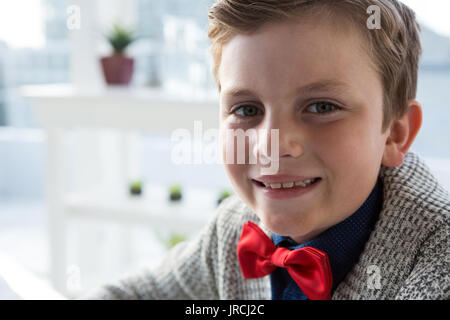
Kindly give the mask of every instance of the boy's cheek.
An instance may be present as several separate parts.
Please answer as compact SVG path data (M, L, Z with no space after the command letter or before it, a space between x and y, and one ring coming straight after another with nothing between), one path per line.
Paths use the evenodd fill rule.
M229 179L232 184L235 191L241 198L246 201L249 206L251 204L247 202L253 202L255 194L254 193L254 188L252 180L252 169L251 165L237 164L229 164L223 166Z
M252 206L254 196L252 193L252 186L250 180L247 178L248 174L246 170L244 165L225 165L224 167L230 181L236 194L248 205Z
M225 164L224 167L229 177L232 181L235 184L240 187L242 187L245 182L247 178L246 166L244 165L230 164Z

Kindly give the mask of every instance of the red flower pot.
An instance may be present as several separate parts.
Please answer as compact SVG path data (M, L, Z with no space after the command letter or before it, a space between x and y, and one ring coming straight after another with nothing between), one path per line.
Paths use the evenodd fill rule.
M134 66L134 59L126 56L120 53L115 53L111 56L101 58L101 63L106 83L112 85L125 85L129 84L133 74Z

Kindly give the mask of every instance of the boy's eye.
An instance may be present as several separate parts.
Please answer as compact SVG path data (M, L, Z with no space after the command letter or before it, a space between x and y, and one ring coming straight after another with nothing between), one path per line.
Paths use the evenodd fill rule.
M306 109L313 113L323 114L326 113L330 113L334 111L342 109L340 107L332 103L322 101L320 102L316 102L312 104L308 105Z
M258 107L251 105L241 105L233 110L232 113L242 117L253 117L262 114L262 112Z

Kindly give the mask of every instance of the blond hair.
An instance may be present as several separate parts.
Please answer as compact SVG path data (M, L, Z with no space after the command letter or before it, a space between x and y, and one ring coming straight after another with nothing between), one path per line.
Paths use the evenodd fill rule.
M221 61L222 47L237 34L250 34L266 23L296 19L306 14L323 14L344 16L354 25L366 35L367 47L375 69L379 73L383 85L384 95L383 100L384 104L382 133L390 126L391 121L401 118L407 111L408 101L416 98L419 59L422 51L419 35L420 27L412 10L402 3L396 0L261 0L257 1L239 0L218 0L210 9L208 15L209 20L208 35L211 41L210 51L213 58L213 73L216 84L220 92L221 88L218 74ZM381 24L379 29L368 29L367 22L369 15L366 9L375 4L380 10Z

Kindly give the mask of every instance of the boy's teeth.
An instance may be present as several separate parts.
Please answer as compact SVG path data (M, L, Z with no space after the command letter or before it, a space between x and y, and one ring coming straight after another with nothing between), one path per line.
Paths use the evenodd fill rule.
M294 186L294 182L289 182L287 183L282 183L282 187L285 188L292 188Z
M295 186L305 187L308 185L312 184L315 180L316 179L312 179L308 180L296 182L292 182L278 183L271 183L273 184L268 183L264 183L265 187L269 187L273 189L288 188L292 188Z
M300 186L304 187L306 184L303 182L295 182L295 186Z

